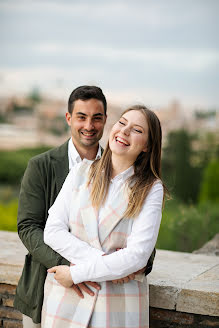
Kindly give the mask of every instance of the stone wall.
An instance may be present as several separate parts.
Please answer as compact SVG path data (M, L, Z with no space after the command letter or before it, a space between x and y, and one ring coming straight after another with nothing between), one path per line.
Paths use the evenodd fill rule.
M219 257L157 250L153 271L148 278L150 289L150 328L199 328L219 327ZM22 317L20 313L13 308L13 300L17 283L22 270L26 250L18 238L17 234L13 233L0 231L0 247L1 251L0 258L0 327L9 328L22 327Z
M9 328L21 328L23 327L22 322L22 314L13 308L13 303L15 292L16 286L14 285L4 284L0 284L0 327Z

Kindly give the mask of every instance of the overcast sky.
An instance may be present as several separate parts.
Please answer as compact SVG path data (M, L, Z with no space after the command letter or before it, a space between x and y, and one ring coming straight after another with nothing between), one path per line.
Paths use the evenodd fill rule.
M45 93L57 96L61 96L67 99L72 89L82 84L95 84L101 87L109 100L123 104L142 102L150 106L167 105L171 100L176 99L186 106L213 107L219 107L219 0L108 0L41 0L0 0L0 95L10 95L28 91L36 86Z

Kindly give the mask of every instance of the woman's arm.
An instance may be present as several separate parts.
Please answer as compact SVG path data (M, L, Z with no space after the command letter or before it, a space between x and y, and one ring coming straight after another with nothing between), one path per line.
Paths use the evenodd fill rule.
M75 284L83 281L94 281L98 282L116 279L126 276L144 267L155 245L158 235L162 212L163 190L161 183L156 183L152 188L144 204L140 214L133 222L132 231L127 240L127 247L109 255L103 256L99 256L70 268L70 273Z
M44 242L48 245L54 250L70 262L75 264L80 263L89 259L96 258L97 256L101 257L104 252L92 247L87 243L79 239L69 232L69 221L70 205L72 201L72 194L73 186L75 178L75 174L77 174L77 169L73 168L68 175L59 194L58 195L53 205L49 210L49 214L45 228L44 233Z

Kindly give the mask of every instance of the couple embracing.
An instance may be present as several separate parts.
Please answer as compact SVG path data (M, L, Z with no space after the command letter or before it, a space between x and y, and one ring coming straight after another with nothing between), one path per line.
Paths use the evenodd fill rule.
M30 160L22 181L19 203L18 218L18 234L28 250L22 275L17 288L14 306L23 313L24 327L65 328L87 327L100 328L108 327L117 328L123 327L144 328L149 327L149 300L147 279L146 275L151 271L155 247L161 219L163 198L165 188L161 180L161 143L162 135L160 123L155 113L141 105L133 106L125 110L110 132L108 143L104 151L99 145L106 119L107 103L101 89L94 86L80 86L70 94L66 119L71 129L71 138L64 145L37 156Z

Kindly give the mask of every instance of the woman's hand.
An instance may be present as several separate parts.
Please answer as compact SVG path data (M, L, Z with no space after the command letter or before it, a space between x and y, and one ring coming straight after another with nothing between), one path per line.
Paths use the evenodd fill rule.
M59 265L61 266L56 266L49 269L48 270L49 273L54 273L54 277L58 283L59 283L63 286L67 288L72 287L72 286L74 283L71 276L70 271L70 267L66 265Z

